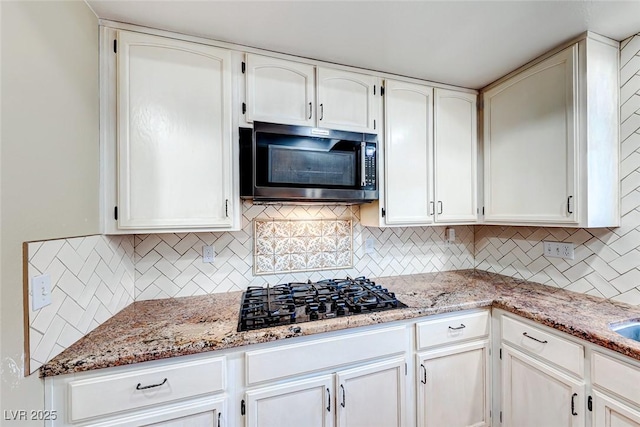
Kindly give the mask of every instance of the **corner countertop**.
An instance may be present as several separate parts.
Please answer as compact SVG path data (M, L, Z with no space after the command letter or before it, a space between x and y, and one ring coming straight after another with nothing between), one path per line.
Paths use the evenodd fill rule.
M255 331L237 332L237 326L241 292L134 302L39 369L41 377L51 376L231 348L345 329L475 308L499 308L633 358L640 361L640 343L623 337L609 329L608 324L640 318L640 308L629 305L479 270L456 271L378 278L374 281L392 291L408 307L391 310L296 324L300 331L293 332L291 326L278 326Z

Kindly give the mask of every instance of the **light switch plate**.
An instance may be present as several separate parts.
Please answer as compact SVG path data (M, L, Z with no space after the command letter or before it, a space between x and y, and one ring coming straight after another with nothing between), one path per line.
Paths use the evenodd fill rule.
M375 246L373 238L369 237L365 239L365 253L367 254L371 254L375 252Z
M42 274L44 275L34 276L31 279L32 303L32 310L36 311L50 304L51 304L51 282L49 274Z

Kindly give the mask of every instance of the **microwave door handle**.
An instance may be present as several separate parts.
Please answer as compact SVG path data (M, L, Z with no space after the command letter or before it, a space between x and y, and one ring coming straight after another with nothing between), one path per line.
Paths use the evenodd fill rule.
M361 187L365 188L366 184L366 178L365 174L366 168L366 144L365 142L361 142L361 163L360 167L361 167L360 173L361 179Z

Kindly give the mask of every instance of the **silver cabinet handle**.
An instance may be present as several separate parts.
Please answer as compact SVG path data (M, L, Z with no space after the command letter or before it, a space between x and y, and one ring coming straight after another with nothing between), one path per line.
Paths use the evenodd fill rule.
M430 216L434 215L435 211L434 207L435 205L433 201L430 201L429 204L430 205L428 215Z
M443 212L443 205L442 201L438 201L439 211L438 210L438 215L441 215Z

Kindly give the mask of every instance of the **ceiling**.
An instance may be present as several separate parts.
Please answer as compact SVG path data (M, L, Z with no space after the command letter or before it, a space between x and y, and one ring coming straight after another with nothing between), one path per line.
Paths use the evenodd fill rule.
M481 88L543 53L587 30L619 40L640 32L640 1L346 1L304 0L290 1L225 1L85 0L100 18L136 24L310 58L476 89Z

